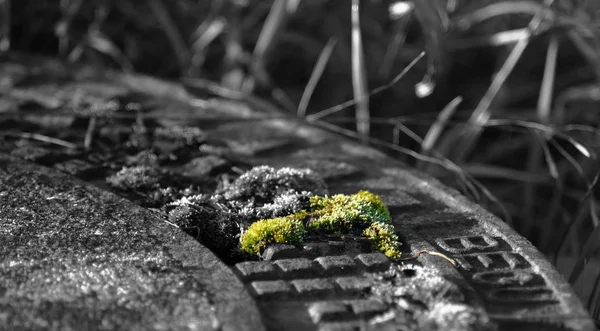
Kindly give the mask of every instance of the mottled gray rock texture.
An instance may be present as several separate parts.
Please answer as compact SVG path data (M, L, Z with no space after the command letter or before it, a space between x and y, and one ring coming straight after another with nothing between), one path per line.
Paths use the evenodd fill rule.
M0 330L263 330L259 312L243 286L229 269L207 249L180 230L170 226L152 213L110 193L105 192L53 170L37 166L0 154L0 279Z

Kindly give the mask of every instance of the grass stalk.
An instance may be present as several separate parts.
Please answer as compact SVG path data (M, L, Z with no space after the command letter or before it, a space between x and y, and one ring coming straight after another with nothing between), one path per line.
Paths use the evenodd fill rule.
M545 7L536 7L536 12L528 26L530 33L528 36L524 36L513 48L505 61L492 80L491 84L475 109L468 121L469 125L467 130L461 140L461 149L456 150L452 158L461 164L474 147L480 136L484 125L490 119L491 115L490 107L496 96L515 67L529 43L531 34L536 33L541 25ZM491 14L498 14L499 10L495 7L499 4L492 4L485 8L484 13ZM472 12L471 17L477 17L476 12ZM551 4L552 0L546 1L548 6Z
M297 112L297 116L304 117L310 100L313 93L326 67L330 57L337 42L337 39L331 38L320 53L312 72L309 80L305 88L298 106Z
M254 48L250 65L250 69L252 76L246 78L243 86L243 90L248 93L253 91L257 80L262 83L266 81L266 72L265 65L270 54L277 42L277 39L286 23L289 15L291 15L290 8L290 0L274 0L268 15L266 19Z
M351 13L351 19L352 25L351 38L352 82L354 97L356 101L355 115L356 117L356 128L363 142L367 142L370 130L370 121L369 98L368 87L361 32L360 21L360 0L352 0Z
M161 0L149 0L148 3L153 13L170 43L178 63L179 68L181 75L185 72L188 66L190 59L190 51L176 24L171 17L167 8Z
M0 52L7 52L10 48L11 41L10 37L11 31L11 0L0 0L0 15L1 19L0 34Z
M387 84L385 84L374 89L367 95L370 97L380 93L392 87L396 84L425 56L425 52L422 52L401 71L392 81ZM327 116L331 115L354 105L357 103L356 99L352 99L342 103L320 111L316 113L306 116L307 121L315 121Z

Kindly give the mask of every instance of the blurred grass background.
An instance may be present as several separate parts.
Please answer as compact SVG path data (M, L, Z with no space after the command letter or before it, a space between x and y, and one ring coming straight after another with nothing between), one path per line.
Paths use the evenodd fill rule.
M408 163L458 189L504 219L549 257L575 288L596 320L600 319L600 232L598 213L599 142L600 106L600 2L593 0L547 0L525 1L478 0L425 0L403 1L375 0L146 0L0 0L0 51L16 50L63 57L72 62L85 62L177 80L197 90L224 96L263 98L281 109L324 127L383 148Z

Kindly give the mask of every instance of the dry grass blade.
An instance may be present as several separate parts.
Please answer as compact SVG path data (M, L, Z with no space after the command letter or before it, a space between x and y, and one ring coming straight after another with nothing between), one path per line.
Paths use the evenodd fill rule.
M565 195L565 177L564 176L556 180L552 188L553 192L550 200L543 203L546 203L548 207L546 214L540 224L545 225L551 225L555 224L559 217L562 217L561 213L564 209L562 203L562 201ZM553 235L556 231L558 227L544 227L544 230L540 236L539 244L536 246L542 251L547 252L552 251L553 247L556 243L552 241Z
M208 46L219 36L225 31L227 24L225 20L221 18L217 18L209 21L205 21L196 29L192 35L192 49L193 53L191 61L194 68L198 68L202 66L204 62Z
M86 35L84 43L89 47L99 52L107 55L111 58L118 63L122 70L126 72L130 72L134 71L134 67L129 61L127 57L117 46L114 42L113 42L104 34L100 31L96 29L90 29Z
M581 100L600 101L600 86L597 84L589 84L591 85L586 85L574 87L568 89L559 94L555 101L556 105L555 107L557 114L556 114L558 122L563 122L566 112L566 105L570 102L576 100Z
M482 178L501 179L537 184L544 184L549 182L552 178L545 174L541 173L531 173L527 171L523 171L504 167L485 164L476 164L471 163L461 166L468 173L477 178Z
M394 125L394 136L398 136L397 138L395 137L393 142L395 145L399 145L399 136L399 132L402 132L411 138L418 143L422 143L423 142L423 138L422 138L417 134L399 121Z
M243 90L246 92L253 92L256 80L262 82L265 72L266 74L265 64L268 60L269 53L273 48L276 43L277 38L280 34L286 22L288 17L291 13L290 11L289 0L275 0L273 3L260 33L253 52L250 65L250 69L254 77L248 77L244 84Z
M442 160L432 157L424 155L410 149L400 146L395 145L369 137L369 142L375 145L381 146L409 156L415 159L435 164L443 167L452 172L456 172L460 175L462 173L462 169L448 160ZM315 124L331 131L356 139L360 139L360 136L356 132L322 121L317 121Z
M514 47L504 63L493 79L491 84L469 119L469 127L462 140L461 145L465 147L458 150L452 158L459 163L462 163L467 156L471 151L479 138L483 127L491 116L490 106L510 74L513 70L529 43L529 36L520 40ZM539 29L542 20L544 6L537 8L537 13L530 22L528 28L531 34ZM484 7L484 12L492 13L498 10L496 9L497 4L492 4ZM545 1L550 4L553 1ZM489 9L490 5L494 10ZM516 2L510 2L514 5Z
M366 69L364 59L364 53L360 25L360 0L352 0L351 15L352 28L351 35L352 82L354 97L356 101L356 125L357 131L361 137L361 140L366 141L369 135L370 127L369 95L368 91Z
M76 149L78 145L56 138L49 137L41 134L33 133L23 132L18 134L6 133L1 133L0 135L10 136L14 136L19 137L25 139L30 139L39 141L64 147L71 149Z
M548 168L548 172L555 182L559 181L560 177L557 165L551 153L545 138L536 132L532 132L532 143L537 141L539 144L537 148L531 151L528 162L528 171L531 175L542 171L539 161L539 154L540 146ZM523 223L521 233L527 237L531 235L535 227L539 223L533 212L535 203L539 203L534 186L530 182L526 182L524 193L524 215L531 221ZM536 157L538 159L532 159L532 157Z
M554 86L558 48L558 41L556 37L552 35L547 51L544 72L537 105L537 120L541 123L549 123L553 90ZM532 174L541 172L541 152L543 151L551 174L556 180L558 177L558 172L549 152L547 144L537 133L533 132L530 144L527 163L527 171ZM536 219L533 214L534 206L537 200L536 188L534 184L530 182L524 182L523 199L524 215L529 219ZM539 145L536 140L540 140Z
M464 193L468 193L477 200L480 200L477 190L481 191L489 201L498 206L502 212L505 220L508 224L512 224L512 219L508 211L498 198L493 195L489 190L461 168L450 160L440 155L436 155L436 157L432 157L424 155L410 149L373 138L368 137L368 142L373 145L382 147L411 157L419 161L428 162L442 167L446 169L457 176L459 183L463 184L468 190ZM357 139L361 138L357 133L323 121L317 121L315 124L331 131Z
M422 31L425 36L426 44L426 49L428 56L427 76L422 83L429 82L433 86L435 77L444 70L443 65L444 61L442 59L444 55L443 46L443 42L447 28L449 27L449 19L441 1L421 0L415 0L413 3L415 8L414 12L422 27Z
M149 0L148 3L153 12L153 13L158 20L173 49L178 62L178 65L181 73L185 72L188 66L190 53L184 39L178 29L176 24L170 16L168 11L162 0Z
M192 78L186 77L181 79L182 83L193 88L198 90L207 91L215 95L230 99L237 100L243 100L247 98L249 94L236 90L228 88L215 82L209 80L198 78Z
M227 26L227 21L220 17L217 18L203 21L196 29L191 35L192 43L192 48L199 51L203 50L209 46L219 35L221 35Z
M574 230L582 228L583 221L587 219L587 217L591 210L590 204L591 204L590 200L595 198L592 195L600 177L600 171L597 171L593 179L589 185L584 196L579 201L580 206L573 221L569 223L565 230L566 231L561 231L562 236L558 238L558 242L554 251L554 259L553 264L556 265L559 256L564 247L568 243L567 238L570 238L574 236ZM579 242L576 237L573 243L575 249L577 250ZM595 228L598 230L599 226Z
M496 120L489 120L485 125L485 127L503 126L516 126L537 131L556 136L565 140L575 147L583 156L590 158L593 154L589 149L572 137L559 131L552 127L542 124L534 122L520 120L504 119L498 119Z
M531 139L529 141L529 151L527 154L526 168L528 173L535 174L542 172L542 164L541 159L542 149L542 145L546 143L543 139L540 139L538 132L530 132ZM524 182L523 197L523 213L527 219L534 220L535 218L533 212L537 200L536 187L532 182L526 181Z
M596 226L592 232L587 239L575 264L569 276L569 283L574 284L578 280L586 265L587 260L600 246L600 226ZM590 199L589 207L591 217L597 221L598 216L597 215L596 204L595 199Z
M425 53L426 52L422 52L399 74L389 83L378 87L372 90L368 95L369 97L380 93L385 90L389 89L393 86L424 57ZM327 116L345 109L356 104L357 101L353 99L323 110L311 115L306 116L307 121L315 121Z
M0 29L0 52L7 52L10 48L10 44L11 22L11 0L0 0L0 16L2 21Z
M280 29L288 14L287 12L288 8L288 0L275 0L267 17L256 43L253 53L254 61L261 61L265 59L270 48L274 46L274 42Z
M524 38L529 37L530 31L526 28L498 32L488 37L477 37L462 39L456 39L448 42L448 49L453 51L477 47L496 46L501 46L513 44Z
M592 317L594 318L597 330L600 329L600 277L596 277L592 291L587 304L588 310L592 313Z
M545 158L549 173L550 174L552 178L557 179L559 178L559 173L556 164L548 147L548 145L545 139L538 137L541 146L544 153L544 158Z
M399 259L402 261L412 260L417 259L420 255L425 254L436 256L440 257L446 260L456 267L457 265L456 261L453 259L441 253L433 251L426 250L422 250L417 252L411 256L404 258Z
M271 115L277 115L281 116L281 109L270 102L254 95L236 90L230 89L214 82L207 80L196 78L183 78L182 83L188 88L189 88L201 91L207 91L213 94L227 99L240 100L246 101L254 107L254 108L263 110Z
M379 72L382 77L388 77L389 73L401 47L404 45L406 39L406 35L405 31L411 17L413 6L411 2L401 2L405 6L399 15L393 10L393 6L398 5L398 2L389 6L390 16L394 22L394 36L391 42L388 43Z
M98 117L94 116L89 119L88 126L86 130L86 133L84 137L84 149L88 152L91 148L93 138L97 125L97 118Z
M597 136L600 136L600 131L596 128L592 126L588 125L578 124L570 124L564 126L563 129L564 132L576 131L585 132L593 134Z
M486 4L484 7L470 11L453 19L454 24L463 29L467 29L473 25L497 16L511 14L529 14L537 16L538 19L549 20L553 20L557 17L552 9L547 4L545 5L532 1L500 1L490 4Z
M554 148L571 164L581 178L582 180L586 180L584 171L582 167L576 159L572 156L559 144L554 140L550 140ZM589 182L588 185L590 185Z
M469 126L464 137L464 147L452 158L460 163L465 159L467 155L473 148L481 133L482 128L491 116L490 107L494 99L519 60L528 44L528 39L522 39L515 46L505 62L494 78L490 86L482 98L473 112L469 120Z
M334 48L337 42L336 38L331 38L325 46L321 52L317 60L310 77L308 82L302 95L297 111L297 115L300 117L304 117L306 113L307 108L312 95L325 69Z
M298 108L296 106L291 100L287 94L282 88L276 87L272 87L271 97L276 101L286 110L290 112L294 112ZM267 82L272 81L268 77Z
M451 118L462 101L463 100L461 96L458 96L445 106L438 116L436 120L430 127L421 145L421 151L425 153L429 152L433 147Z
M575 46L585 58L588 62L590 66L595 73L597 79L600 79L600 51L598 47L594 47L591 42L586 41L581 32L581 28L576 30L570 30L567 34Z
M62 55L66 55L68 50L69 36L69 32L71 23L74 17L80 10L84 2L83 0L73 0L71 1L66 1L61 3L61 19L57 23L55 27L55 34L58 38L58 53Z
M559 44L556 36L552 36L549 43L546 58L543 78L537 105L537 110L538 120L542 123L548 123L550 119L551 104L555 78L557 58Z
M559 256L568 244L571 243L572 250L574 254L579 254L579 246L580 242L575 232L576 229L581 227L583 223L587 218L589 213L589 197L581 200L580 205L573 219L564 227L555 232L553 240L556 243L553 256L553 264L557 265ZM564 231L560 231L564 229Z

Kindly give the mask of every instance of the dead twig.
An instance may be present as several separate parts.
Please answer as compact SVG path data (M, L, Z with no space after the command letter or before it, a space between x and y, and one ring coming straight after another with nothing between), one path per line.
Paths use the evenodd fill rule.
M400 261L404 261L417 259L420 255L425 254L436 256L440 257L446 260L456 267L457 265L456 261L453 259L441 253L433 251L426 250L422 250L417 252L411 256L405 258L401 258Z

